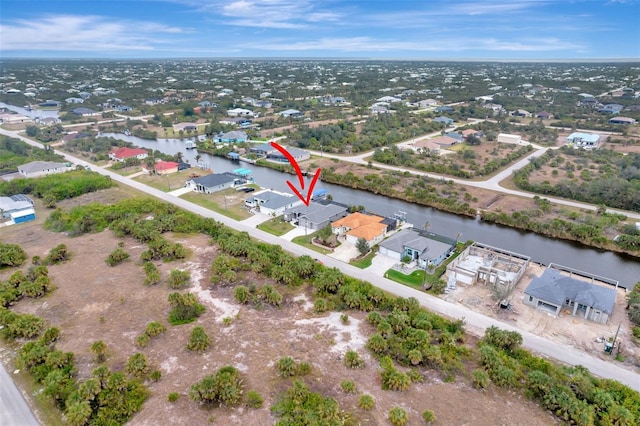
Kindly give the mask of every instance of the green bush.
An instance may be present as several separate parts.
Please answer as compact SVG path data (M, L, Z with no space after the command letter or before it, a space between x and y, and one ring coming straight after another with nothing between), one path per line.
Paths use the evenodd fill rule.
M178 325L192 322L205 311L205 307L197 302L196 296L191 293L186 293L182 294L178 293L171 293L168 298L170 305L172 308L169 314L169 322L173 325Z
M472 378L473 386L477 389L483 389L487 387L489 383L489 376L486 371L485 371L481 369L477 369L472 371Z
M121 248L117 247L115 250L110 253L106 260L106 263L110 266L115 266L127 260L130 256L128 253Z
M144 263L143 268L145 274L144 285L153 285L159 283L161 279L159 271L155 264L152 262L148 261Z
M296 364L294 360L290 356L280 357L276 364L276 367L280 376L285 377L290 377L296 375Z
M300 362L296 367L296 374L299 376L304 376L310 374L310 373L312 369L311 364L307 362Z
M422 412L422 417L425 422L430 423L435 421L436 419L436 417L432 410L426 410Z
M209 346L210 340L203 327L199 326L195 326L192 330L189 341L186 347L188 350L197 351L201 352L206 350Z
M246 404L248 407L255 408L261 408L263 404L263 399L261 395L255 390L249 390L246 395Z
M360 356L356 351L352 350L348 350L345 354L343 362L346 367L352 369L363 368L365 364L364 360Z
M389 412L388 416L388 420L395 426L402 426L406 425L409 419L406 411L398 406L394 406Z
M0 268L5 267L14 267L22 265L25 261L27 257L26 253L19 245L15 244L4 244L0 243Z
M191 276L189 271L184 271L176 269L172 269L168 280L168 284L169 288L174 289L180 289L185 287L190 283Z
M145 355L141 353L134 353L128 360L125 367L125 372L132 377L137 378L143 379L148 375L150 368L149 363Z
M67 248L66 244L60 244L55 247L51 249L49 253L43 261L45 265L58 264L65 261L70 259L71 255Z
M167 399L170 402L175 402L179 399L180 395L180 394L176 392L172 392L168 394Z
M354 381L349 379L346 379L341 382L340 386L342 390L346 393L355 393L356 391L356 386Z
M375 399L371 395L367 394L362 394L359 399L358 406L364 410L368 411L372 409L374 407L375 403Z
M149 344L150 340L150 336L146 333L142 333L136 337L135 342L136 346L143 348L147 346Z
M218 370L215 375L209 375L205 377L191 386L189 393L190 399L203 403L212 403L216 402L229 406L237 404L241 399L243 391L242 381L239 371L231 366L226 366Z

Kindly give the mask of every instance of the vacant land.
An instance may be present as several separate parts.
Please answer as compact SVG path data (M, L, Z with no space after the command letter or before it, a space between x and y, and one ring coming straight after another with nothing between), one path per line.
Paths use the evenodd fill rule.
M51 277L58 289L42 299L20 301L13 309L17 312L32 312L62 330L57 349L75 352L78 378L83 381L97 365L89 348L93 341L103 340L108 348L107 366L115 370L122 370L128 357L137 352L145 353L153 367L163 372L159 382L148 382L152 395L130 423L139 425L176 424L236 424L269 425L276 421L268 409L292 381L278 377L274 365L278 358L286 355L312 364L312 372L303 378L312 390L337 399L342 409L354 412L363 424L386 424L387 411L396 404L404 407L410 415L410 424L420 424L419 414L426 409L434 410L440 424L513 425L545 425L557 423L550 415L521 396L491 387L483 392L472 389L466 377L458 377L454 383L443 383L438 374L427 369L421 371L427 377L424 384L412 384L408 392L382 391L378 365L364 347L368 335L374 329L364 319L365 313L346 311L350 324L343 324L338 313L313 314L310 291L283 287L271 282L285 297L281 309L264 306L261 310L234 302L232 287L210 287L210 266L217 252L205 236L166 235L170 240L182 242L192 254L184 262L156 262L164 281L172 268L190 270L192 279L190 289L208 309L194 324L170 326L167 321L169 306L167 298L172 291L164 283L151 287L144 286L142 269L137 260L145 247L130 239L124 239L124 248L131 256L132 260L111 268L103 261L119 242L110 231L73 238L42 230L39 224L28 224L3 232L3 241L21 244L29 255L45 256L48 250L60 243L66 244L73 256L69 262L49 267ZM200 406L187 397L190 385L224 365L233 365L242 372L246 389L256 389L264 398L264 408L254 409L245 407L227 408ZM204 327L212 341L211 347L202 354L184 350L190 331L196 324ZM143 350L135 346L135 339L150 321L162 322L167 328L167 333L153 339ZM366 368L351 371L342 365L341 356L349 349L357 350L366 360ZM358 395L369 392L376 398L375 408L368 413L357 408ZM344 394L340 388L340 381L349 378L357 385L357 394ZM178 392L181 397L174 403L167 402L167 394ZM266 280L260 276L250 276L247 280L259 285ZM0 279L6 279L12 270L0 272ZM464 410L460 409L460 401L464 401Z

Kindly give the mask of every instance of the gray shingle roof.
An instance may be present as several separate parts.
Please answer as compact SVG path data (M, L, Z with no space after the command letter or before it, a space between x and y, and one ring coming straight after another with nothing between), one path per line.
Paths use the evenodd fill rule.
M542 276L534 278L525 291L525 294L559 305L563 305L566 299L570 299L580 304L590 306L595 309L600 310L608 314L612 313L616 297L616 292L613 288L608 288L578 280L567 276L554 269L546 269Z
M395 252L402 253L406 247L421 253L421 258L425 260L436 259L446 252L455 244L455 240L435 234L422 232L414 228L402 230L381 243L380 246Z
M205 176L192 179L194 183L201 185L205 187L209 188L229 183L234 181L234 177L227 174L210 174Z
M19 170L23 173L31 173L43 171L58 168L62 168L67 167L65 163L52 162L38 161L32 161L34 162L27 163L18 167Z

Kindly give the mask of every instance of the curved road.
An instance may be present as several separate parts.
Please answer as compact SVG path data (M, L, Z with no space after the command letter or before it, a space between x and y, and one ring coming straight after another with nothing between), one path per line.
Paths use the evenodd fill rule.
M463 319L469 332L475 335L482 336L485 329L492 325L520 333L523 338L523 346L532 351L570 365L581 365L587 368L595 375L616 380L640 392L640 375L609 362L597 358L568 345L556 343L520 329L511 325L472 311L460 305L448 302L420 291L401 285L372 273L310 250L214 212L205 208L112 172L107 169L96 167L92 170L110 177L115 181L126 185L204 217L212 218L231 228L248 233L253 237L271 244L279 245L284 249L297 255L305 254L320 259L327 267L336 267L344 273L370 282L377 287L392 294L406 298L414 297L427 309L453 319ZM16 132L0 129L0 134L16 137L34 146L42 147L42 145L21 136ZM64 152L55 151L69 161L76 164L81 164L85 162Z

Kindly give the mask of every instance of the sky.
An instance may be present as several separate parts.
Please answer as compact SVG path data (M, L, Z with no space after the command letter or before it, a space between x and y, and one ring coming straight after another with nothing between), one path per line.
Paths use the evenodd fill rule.
M0 57L53 58L331 58L445 60L467 59L474 60L492 59L521 60L640 59L640 0L276 0L1 0L0 5Z

